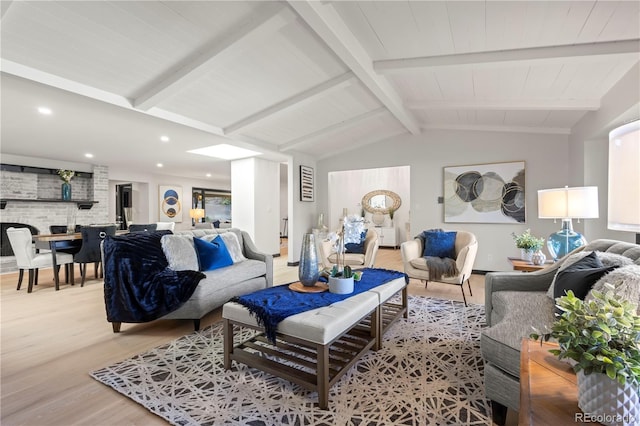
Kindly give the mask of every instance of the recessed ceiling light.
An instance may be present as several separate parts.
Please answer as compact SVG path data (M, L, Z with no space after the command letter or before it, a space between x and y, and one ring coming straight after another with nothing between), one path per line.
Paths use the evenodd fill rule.
M46 107L38 107L38 112L44 115L50 115L52 114L52 110L50 108Z
M211 177L211 175L212 174L208 173L207 172L206 177Z
M221 158L226 160L230 160L249 157L259 155L263 154L262 153L239 147L226 144L220 144L218 145L214 145L198 149L186 151L186 152L217 158Z
M94 155L90 153L86 153L85 156L87 158L93 158L94 156Z
M163 142L167 142L171 139L168 136L164 135L160 137L160 140Z
M160 168L164 167L163 166L163 164L161 163L157 163L157 167Z

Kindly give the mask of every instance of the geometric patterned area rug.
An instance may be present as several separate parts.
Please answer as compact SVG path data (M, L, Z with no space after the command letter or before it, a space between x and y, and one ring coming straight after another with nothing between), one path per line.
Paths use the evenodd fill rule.
M137 402L174 425L210 425L227 424L262 425L491 425L489 404L484 395L483 378L483 365L479 347L480 331L484 324L484 305L470 305L466 307L459 302L414 296L409 298L410 314L408 319L400 318L385 334L382 350L368 352L330 389L328 410L318 409L317 394L284 380L235 362L229 372L223 369L221 322L180 338L161 347L93 372L92 377Z

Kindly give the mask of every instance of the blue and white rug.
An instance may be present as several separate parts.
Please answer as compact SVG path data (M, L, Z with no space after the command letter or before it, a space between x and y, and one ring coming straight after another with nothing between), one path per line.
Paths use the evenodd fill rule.
M180 338L166 345L91 373L92 377L139 403L173 425L210 425L227 424L250 425L482 425L491 424L489 404L483 393L483 365L479 347L480 331L484 324L484 307L480 305L465 306L459 302L411 296L409 300L410 318L397 321L384 335L384 346L381 350L368 352L330 389L328 410L318 409L317 394L287 381L234 362L232 370L224 371L222 355L222 323L215 324L203 330Z

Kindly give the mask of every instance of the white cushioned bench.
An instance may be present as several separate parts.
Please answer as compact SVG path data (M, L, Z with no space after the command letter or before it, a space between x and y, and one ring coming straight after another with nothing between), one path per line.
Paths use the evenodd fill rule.
M325 410L328 405L328 390L369 348L380 349L382 342L382 331L403 314L407 316L407 293L404 278L399 278L372 289L327 306L311 310L287 317L278 324L276 346L269 342L261 332L240 343L234 341L234 327L244 327L263 331L247 308L235 302L228 302L223 306L224 332L224 367L229 369L233 360L281 377L318 393L318 405ZM399 305L387 302L398 291L402 291L402 301Z

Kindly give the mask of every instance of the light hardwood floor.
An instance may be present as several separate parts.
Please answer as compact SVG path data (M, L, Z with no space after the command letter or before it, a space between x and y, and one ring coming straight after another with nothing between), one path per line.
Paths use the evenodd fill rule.
M89 280L84 287L61 285L60 292L54 290L51 270L42 270L40 276L40 283L31 294L27 294L25 283L20 291L16 291L17 273L0 274L1 319L1 424L6 426L21 425L166 425L165 421L148 412L145 408L92 379L88 373L94 370L160 345L193 331L191 321L158 321L142 324L123 324L121 333L115 335L106 320L101 280ZM410 283L410 294L462 300L459 286L430 283L427 291L417 280ZM297 280L297 267L286 267L286 254L274 260L274 280L277 285ZM376 262L376 267L403 270L399 250L380 249ZM466 299L471 303L484 303L484 277L474 275L471 280L473 296ZM219 308L202 319L202 328L221 320Z

